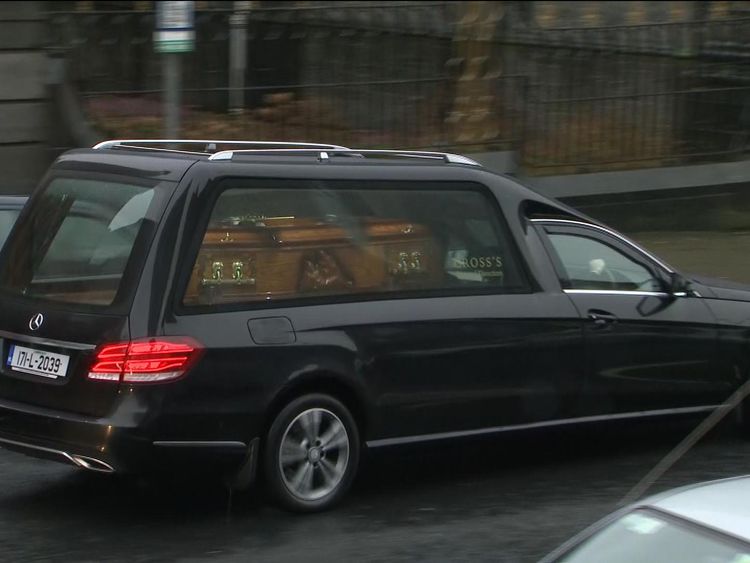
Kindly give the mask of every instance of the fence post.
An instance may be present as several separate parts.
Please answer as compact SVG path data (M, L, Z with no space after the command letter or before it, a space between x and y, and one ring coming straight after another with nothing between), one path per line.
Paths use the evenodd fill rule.
M523 100L521 112L521 124L518 138L515 140L516 146L511 148L516 151L516 164L518 168L528 163L527 162L528 149L527 145L533 141L535 133L531 120L536 116L537 112L532 109L533 100L531 99L530 79L527 75L522 77L521 82L521 99Z
M229 96L228 105L230 113L241 113L245 106L245 82L247 59L247 46L246 41L248 17L252 6L252 1L234 1L234 11L230 17L229 59Z

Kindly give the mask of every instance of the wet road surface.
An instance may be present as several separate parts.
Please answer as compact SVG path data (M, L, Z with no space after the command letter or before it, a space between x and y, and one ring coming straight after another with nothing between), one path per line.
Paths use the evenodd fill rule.
M257 492L229 498L222 485L181 479L141 482L97 475L0 450L0 561L125 561L129 563L157 561L392 561L534 561L585 526L611 511L636 482L692 428L692 423L651 423L647 424L590 427L526 433L461 444L447 443L372 454L352 493L340 507L328 513L304 516L286 514L266 504ZM744 442L727 422L714 431L657 483L651 492L700 480L750 473L750 442Z

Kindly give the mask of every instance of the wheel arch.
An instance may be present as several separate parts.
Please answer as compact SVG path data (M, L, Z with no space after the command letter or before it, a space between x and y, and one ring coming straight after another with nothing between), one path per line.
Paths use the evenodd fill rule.
M348 408L358 427L362 443L371 422L371 415L367 406L364 389L346 377L331 371L317 370L296 377L288 382L272 399L266 411L263 422L263 434L261 438L263 440L267 434L275 418L284 407L292 401L304 395L318 393L332 396Z

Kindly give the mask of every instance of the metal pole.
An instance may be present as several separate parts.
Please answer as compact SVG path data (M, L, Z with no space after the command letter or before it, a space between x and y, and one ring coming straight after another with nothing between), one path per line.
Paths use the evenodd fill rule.
M162 53L163 77L164 133L166 139L175 139L179 138L180 126L180 91L181 83L180 55L177 53Z
M253 3L246 1L234 1L234 13L230 16L229 83L229 112L238 113L243 112L245 105L245 96L244 92L247 61L247 48L246 44L248 13Z

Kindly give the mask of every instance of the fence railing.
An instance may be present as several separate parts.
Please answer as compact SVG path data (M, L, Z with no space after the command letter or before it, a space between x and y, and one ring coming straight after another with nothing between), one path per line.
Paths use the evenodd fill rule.
M626 95L543 100L531 101L522 149L523 163L530 168L547 169L594 169L609 165L661 165L697 161L719 160L744 153L748 147L750 131L750 87L699 89Z
M473 42L455 35L460 2L395 3L393 8L343 5L346 9L312 4L300 9L266 8L249 13L246 38L247 66L240 111L230 111L229 68L230 10L209 9L196 13L196 50L183 56L182 129L183 136L329 142L363 147L436 148L464 151L517 150L520 162L532 173L572 172L735 158L745 152L750 131L750 17L728 21L548 29L521 26L509 31L508 21L499 21L493 38ZM153 11L50 12L52 45L66 51L70 72L88 116L103 136L158 136L162 133L161 66L151 42L154 20Z
M573 27L555 27L543 28L536 26L513 25L509 22L503 33L502 41L536 45L623 53L661 55L681 57L699 56L706 55L711 56L733 51L738 47L742 50L747 50L746 33L750 20L747 16L725 20L697 20L691 21Z
M439 76L434 78L248 87L243 89L247 96L261 99L260 104L241 113L215 113L188 102L192 99L204 99L206 95L226 95L230 88L222 87L206 89L187 88L181 93L187 102L182 111L182 135L188 137L214 136L224 138L331 142L363 148L461 148L465 150L511 150L519 146L523 135L524 119L522 99L525 88L525 77L510 76L487 80L487 88L492 90L491 103L483 110L487 121L462 126L455 105L455 79ZM85 111L97 129L109 137L136 136L159 136L162 128L161 90L139 91L95 91L82 93Z

